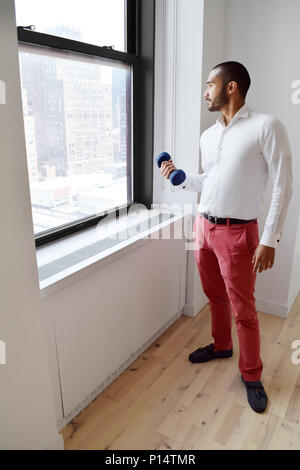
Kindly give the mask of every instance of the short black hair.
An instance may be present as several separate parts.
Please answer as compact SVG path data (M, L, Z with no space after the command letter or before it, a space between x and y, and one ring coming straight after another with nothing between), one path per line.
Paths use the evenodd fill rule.
M211 70L220 69L220 74L222 77L224 84L227 85L231 81L235 81L242 96L245 99L246 96L251 83L250 75L244 65L238 62L232 61L225 62L218 64Z

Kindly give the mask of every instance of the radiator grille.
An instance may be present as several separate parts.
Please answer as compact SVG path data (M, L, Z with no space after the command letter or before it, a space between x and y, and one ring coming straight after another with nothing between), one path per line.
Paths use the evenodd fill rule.
M130 229L127 229L119 232L119 237L115 239L111 238L103 239L89 245L44 265L39 267L39 280L42 281L67 269L116 245L131 238ZM142 233L164 222L173 218L176 214L159 214L158 220L156 224L151 223L151 219L148 220L148 228L145 229L145 221L135 227L136 233Z

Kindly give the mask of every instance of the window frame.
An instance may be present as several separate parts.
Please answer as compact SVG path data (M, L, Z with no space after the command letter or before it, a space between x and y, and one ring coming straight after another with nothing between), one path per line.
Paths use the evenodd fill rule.
M132 159L133 165L133 174L131 174L133 202L124 205L105 212L99 215L89 216L76 222L53 229L49 229L41 234L35 236L35 243L37 247L96 225L104 218L114 216L118 218L129 210L133 204L142 204L151 210L153 199L153 176L154 98L155 6L155 0L124 0L126 4L125 11L125 23L127 27L127 32L125 40L125 46L126 52L118 51L111 49L107 46L103 47L34 31L27 26L17 26L18 44L28 44L43 47L48 47L57 51L62 50L126 63L132 65L132 99L127 99L127 109L132 110L131 126L127 131L128 135L127 142L127 161ZM131 188L128 188L128 193L131 193ZM127 172L131 166L127 165Z

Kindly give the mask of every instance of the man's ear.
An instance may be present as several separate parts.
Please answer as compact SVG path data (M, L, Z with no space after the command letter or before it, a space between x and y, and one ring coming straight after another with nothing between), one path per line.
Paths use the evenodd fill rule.
M233 94L237 89L237 83L234 81L230 81L227 86L227 89L229 94Z

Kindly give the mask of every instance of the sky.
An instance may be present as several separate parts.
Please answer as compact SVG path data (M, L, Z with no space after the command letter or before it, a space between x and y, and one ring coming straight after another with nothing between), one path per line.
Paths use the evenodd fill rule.
M45 28L60 24L64 24L81 28L83 34L82 41L103 46L108 46L113 45L116 50L124 51L124 6L125 0L15 0L17 26L27 26L33 24L36 26L36 31L47 32Z

